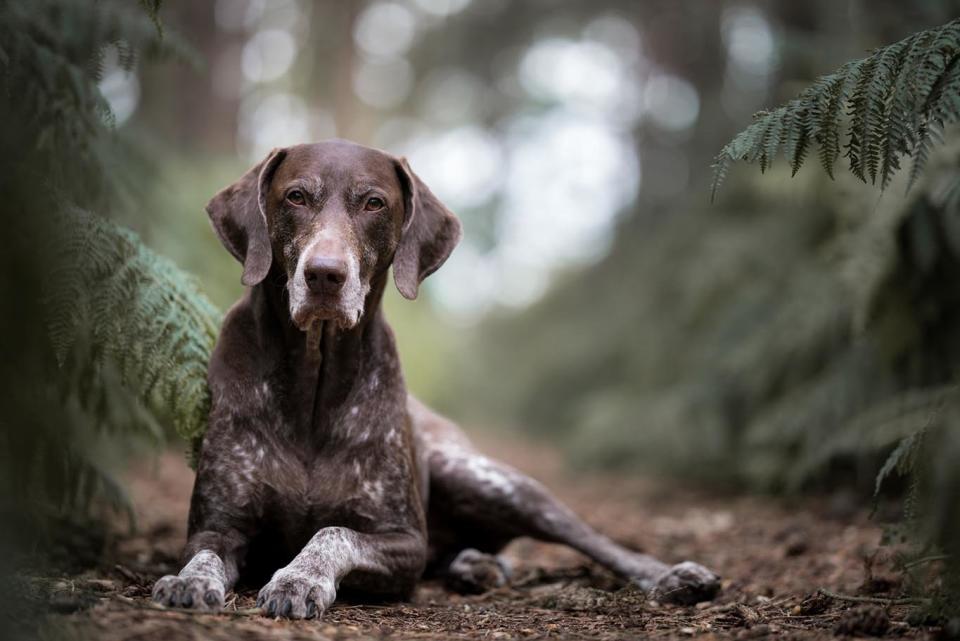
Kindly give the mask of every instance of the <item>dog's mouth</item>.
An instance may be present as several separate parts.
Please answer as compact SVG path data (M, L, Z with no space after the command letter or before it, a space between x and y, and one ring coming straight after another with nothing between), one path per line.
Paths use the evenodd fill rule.
M306 302L299 305L291 305L291 318L295 326L303 332L308 332L317 323L330 321L335 323L339 329L351 329L358 324L362 315L362 309L349 309L338 303L312 302Z

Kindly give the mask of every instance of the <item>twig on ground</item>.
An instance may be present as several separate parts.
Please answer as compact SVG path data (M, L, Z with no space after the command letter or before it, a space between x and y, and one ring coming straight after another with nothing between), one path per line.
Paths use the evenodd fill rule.
M206 611L184 608L166 606L149 601L140 601L118 594L110 594L109 597L132 608L147 610L153 610L159 612L171 612L196 616L217 616L244 617L263 616L262 610L258 608L252 608L232 610Z
M141 582L142 580L137 574L128 568L123 565L118 563L114 565L114 569L118 572L125 578L129 581L136 584Z
M945 560L951 558L946 554L941 554L937 555L933 555L920 558L904 564L902 568L907 569L927 563Z
M905 605L926 603L929 600L920 598L900 598L878 597L847 595L833 592L824 588L819 588L818 593L833 599L850 602L859 603L868 603L884 605Z

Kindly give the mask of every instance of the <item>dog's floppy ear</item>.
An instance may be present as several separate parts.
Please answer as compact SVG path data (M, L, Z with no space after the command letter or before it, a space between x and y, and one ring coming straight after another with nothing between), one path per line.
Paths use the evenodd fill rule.
M206 209L217 235L230 254L243 264L242 284L249 286L256 285L265 278L272 264L272 252L266 222L265 198L273 175L286 153L285 149L273 149L266 158L251 169L236 182L217 193L209 202Z
M420 283L444 263L462 237L461 224L454 214L448 210L412 170L404 157L397 160L397 172L404 190L405 204L405 215L402 235L393 262L394 276L397 288L404 297L411 300L416 298Z

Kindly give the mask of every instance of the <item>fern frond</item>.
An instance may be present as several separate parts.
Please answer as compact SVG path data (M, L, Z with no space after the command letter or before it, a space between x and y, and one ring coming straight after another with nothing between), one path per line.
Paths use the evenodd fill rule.
M711 202L713 202L720 187L725 180L731 160L727 154L723 152L715 157L713 165L711 167L713 171L713 177L711 185Z
M169 419L180 436L189 441L197 439L204 433L209 409L209 394L206 384L206 368L220 323L220 314L191 279L169 261L151 252L132 232L78 209L62 213L56 227L67 231L56 240L61 259L51 271L45 298L48 311L48 321L58 360L67 367L115 364L123 382L155 416ZM69 358L77 341L91 347L77 363ZM89 398L102 386L88 376L92 386L80 395Z
M840 125L838 117L846 94L847 73L841 71L822 78L810 88L810 106L804 113L807 119L805 131L810 131L819 148L819 154L822 166L829 176L833 178L833 167L840 151Z
M154 24L158 35L162 38L164 34L162 24L159 17L159 13L163 0L140 0L140 2L150 17Z
M19 2L0 3L0 73L5 74L5 85L18 91L17 104L29 120L26 125L42 129L38 147L52 151L71 149L74 153L87 151L96 136L115 125L111 109L101 93L98 84L102 77L104 48L111 46L116 47L121 68L132 70L141 54L152 56L173 56L187 60L195 59L196 54L183 40L175 37L161 38L158 14L160 0L140 0L146 12L129 3L116 0L102 0L93 3L81 0L37 0L29 3Z
M954 397L957 391L956 383L952 383L920 389L907 390L885 401L872 403L865 411L835 425L829 434L820 436L807 452L794 462L790 471L791 484L796 487L837 457L869 452L880 452L924 431L931 426L945 402ZM883 479L878 477L876 483L878 488ZM898 457L904 456L907 452L901 452ZM897 460L892 465L896 470Z
M926 426L903 438L897 445L888 457L879 471L875 481L874 498L878 497L886 479L895 472L901 475L908 473L914 465L915 458L922 444L927 427Z
M810 127L805 112L795 109L786 109L784 116L784 123L785 139L783 148L785 157L791 168L791 175L795 175L804 161L809 147L810 135Z
M845 146L850 169L861 181L867 182L866 167L871 140L872 131L868 128L867 123L870 117L869 104L871 81L878 62L876 54L861 61L859 71L849 101L848 114L850 118L850 125L847 144Z
M766 123L762 118L766 118L767 114L757 114L761 117L746 129L741 132L729 143L724 147L715 159L713 184L711 190L713 198L725 177L727 168L732 161L743 160L749 162L754 162L761 156L763 144L763 134L766 128Z
M888 95L893 91L893 81L904 60L904 52L908 47L910 38L878 51L866 94L862 96L864 104L860 106L854 106L855 111L865 114L862 124L862 155L861 160L869 175L871 184L875 184L884 158L883 150L889 142L886 138L886 131L884 125L884 114Z
M762 172L769 167L772 155L782 147L794 175L803 164L810 139L817 143L820 163L832 179L834 165L842 147L851 172L864 182L878 183L884 190L899 170L903 156L912 156L914 161L909 181L911 185L923 169L932 146L939 142L944 127L960 120L960 19L945 25L916 33L898 42L879 49L865 58L847 63L835 72L821 77L791 101L772 111L758 113L755 121L721 149L714 164L713 199L733 162L740 161L759 164Z
M886 132L886 141L884 147L884 159L881 171L882 178L881 187L886 188L895 172L899 170L899 155L911 153L919 154L918 142L921 131L921 121L917 88L918 81L922 81L924 58L916 54L929 46L937 38L938 30L929 30L920 33L911 39L899 72L895 74L896 80L892 89L884 116Z

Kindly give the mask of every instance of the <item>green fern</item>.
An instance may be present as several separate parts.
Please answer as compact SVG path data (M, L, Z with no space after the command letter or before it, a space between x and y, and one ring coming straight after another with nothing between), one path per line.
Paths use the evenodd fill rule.
M85 155L87 163L49 163L50 181L75 193L78 183L87 183L85 191L104 190L103 182L109 178L101 172L103 150L96 147L115 127L115 117L97 85L102 76L104 51L109 47L116 47L122 68L132 71L140 57L195 60L195 52L175 34L164 34L159 27L159 0L141 0L142 8L121 0L35 0L28 2L12 0L0 3L0 71L3 75L2 90L16 108L19 125L36 131L35 149L54 155L70 149L72 156Z
M115 381L129 387L158 420L171 422L180 435L192 441L202 434L206 419L206 365L219 313L174 265L148 251L134 234L69 206L42 223L43 229L63 232L50 235L51 254L60 259L46 275L50 340L67 382L63 394L76 394L105 428L120 428L105 408L119 403L113 389ZM192 61L195 54L175 34L163 33L159 19L160 0L140 0L140 6L120 0L33 0L0 3L0 68L5 102L10 100L18 126L32 137L31 159L57 193L57 201L82 204L99 212L124 194L129 152L114 131L115 117L99 89L107 48L116 48L120 67L132 72L141 58L175 57ZM114 364L118 370L118 381L107 380Z
M915 469L917 456L923 443L923 438L929 427L929 423L918 430L904 437L897 445L887 458L877 475L875 481L874 498L878 498L885 482L895 473L902 476L908 474Z
M17 301L16 312L2 316L4 335L17 337L0 364L0 379L9 396L0 427L0 519L22 518L20 550L35 549L38 536L63 540L62 519L83 521L86 530L107 524L102 507L129 511L129 502L115 476L121 456L142 445L163 443L167 424L196 447L204 429L209 402L205 371L220 315L175 266L150 252L134 234L86 211L111 216L139 190L148 155L115 128L115 119L100 89L107 50L115 49L121 68L135 72L143 61L172 56L194 62L195 54L172 33L163 33L158 18L159 0L1 0L0 15L0 135L4 148L18 151L0 160L0 186L9 215L4 221L8 239L0 284L5 301Z
M98 367L109 361L115 362L122 381L152 413L171 422L180 436L196 445L205 428L210 404L205 371L220 323L220 314L190 278L169 261L147 249L133 232L76 208L61 214L55 226L65 232L54 239L61 258L50 272L45 299L49 315L50 336L56 358L65 367ZM76 344L83 344L82 358L69 359ZM93 392L89 391L82 396L89 399Z
M960 19L943 26L920 32L879 50L866 58L848 63L834 73L820 78L793 100L773 111L757 113L755 122L722 148L715 160L711 199L715 197L733 162L740 161L759 164L762 172L768 169L781 147L794 175L803 164L810 139L818 144L820 163L830 177L842 146L851 171L863 181L887 187L905 155L914 158L908 188L913 185L927 162L931 146L941 141L944 127L960 120Z
M927 168L933 146L944 142L944 127L960 121L960 19L940 27L920 32L841 67L836 73L820 78L795 99L773 111L764 113L722 149L715 162L713 197L735 160L757 163L764 172L781 146L794 174L802 166L810 139L818 144L820 162L830 178L841 149L854 176L886 190L905 156L913 159L907 189L925 174L926 191L901 211L874 217L848 240L846 261L860 299L851 318L859 329L856 341L838 350L821 372L791 386L751 422L745 443L769 462L753 471L754 477L785 478L788 486L799 487L821 475L833 461L856 460L879 463L872 489L875 501L890 478L904 477L903 520L897 527L912 545L912 558L939 558L944 566L914 584L914 590L929 596L927 614L943 618L960 606L960 549L958 545L960 480L956 464L960 446L960 407L954 327L959 300L950 284L955 281L957 250L954 224L960 192L955 148ZM936 319L922 310L938 309Z

